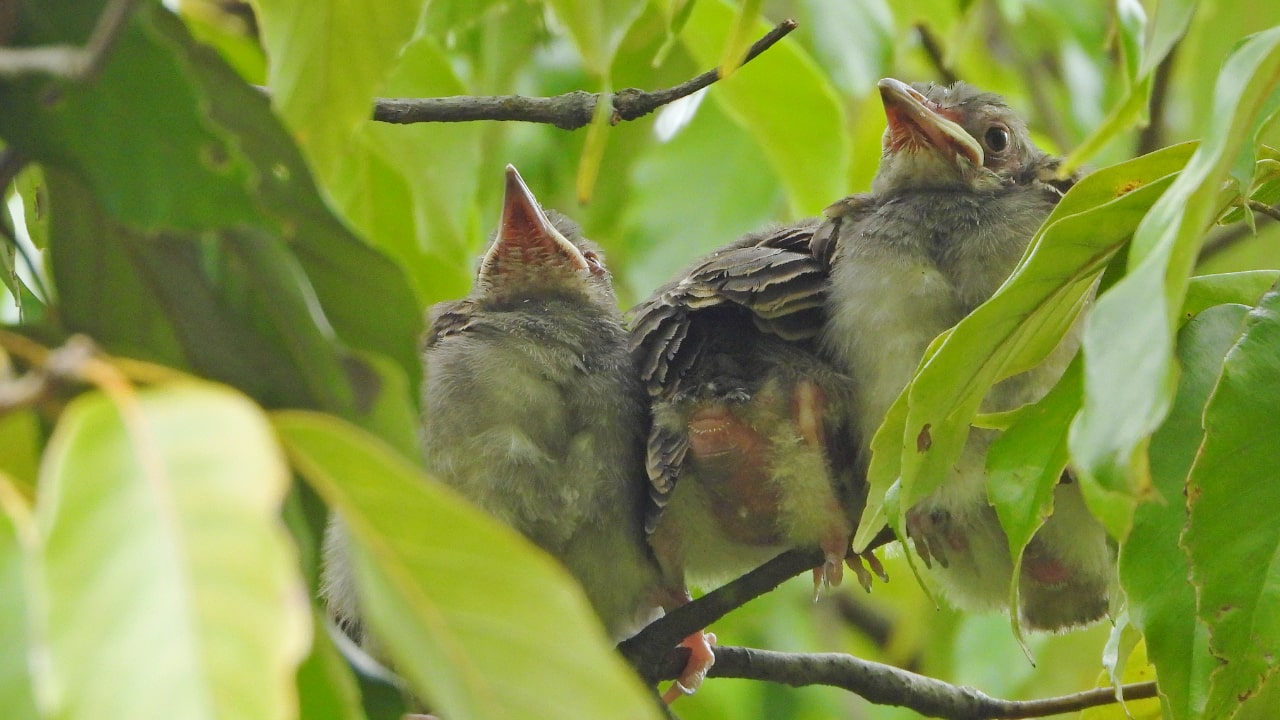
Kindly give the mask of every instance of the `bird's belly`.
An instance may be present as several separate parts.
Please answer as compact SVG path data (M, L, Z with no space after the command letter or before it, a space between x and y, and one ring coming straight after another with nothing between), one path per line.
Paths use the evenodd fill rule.
M691 468L701 482L708 498L711 510L724 535L732 541L749 545L771 545L781 541L777 520L781 499L780 490L772 481L769 466L770 442L755 429L728 411L717 407L709 407L696 412L689 422L691 461Z
M833 319L824 342L842 362L844 370L854 379L859 399L860 432L869 439L894 401L913 376L928 345L938 334L960 319L962 312L950 282L931 263L869 258L839 272L832 291Z

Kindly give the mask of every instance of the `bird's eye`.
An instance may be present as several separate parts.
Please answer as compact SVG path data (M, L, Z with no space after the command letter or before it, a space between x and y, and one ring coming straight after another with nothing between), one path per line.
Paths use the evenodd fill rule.
M1004 126L998 125L993 125L985 131L984 139L985 143L990 151L995 152L1001 152L1007 147L1009 140L1009 131Z

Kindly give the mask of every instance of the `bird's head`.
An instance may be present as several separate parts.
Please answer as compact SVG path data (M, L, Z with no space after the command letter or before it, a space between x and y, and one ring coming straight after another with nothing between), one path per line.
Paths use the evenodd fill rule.
M882 159L871 189L875 194L885 194L910 189L937 188L964 188L980 191L1045 179L1057 161L1034 145L1024 122L995 94L981 92L962 82L947 86L932 84L909 85L893 78L884 78L878 84L888 123L883 139Z
M566 217L543 210L514 167L509 164L506 169L506 183L501 219L495 236L482 259L476 281L476 293L488 302L498 304L516 304L528 299L561 296L582 299L615 307L616 303L608 273L599 246L581 237L579 227Z

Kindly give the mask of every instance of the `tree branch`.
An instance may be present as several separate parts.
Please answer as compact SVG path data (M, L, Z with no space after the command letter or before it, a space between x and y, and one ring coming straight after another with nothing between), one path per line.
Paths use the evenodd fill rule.
M138 0L110 0L100 16L86 44L82 47L61 44L21 48L0 47L0 77L15 78L33 74L47 74L75 81L89 80L100 71L111 48L123 29Z
M550 97L500 96L458 96L412 99L382 98L376 99L373 120L390 123L445 122L464 122L484 120L517 121L550 124L566 130L578 129L590 123L599 102L609 102L612 109L611 122L615 124L643 117L660 107L704 89L720 79L719 69L713 69L676 86L651 92L635 89L624 89L610 95L577 91ZM749 48L741 64L746 64L798 27L794 20L788 19L781 22Z
M774 589L788 579L824 563L824 554L819 548L788 550L739 578L681 607L672 610L647 626L634 636L618 644L618 650L651 685L666 677L660 675L660 671L671 658L687 660L689 649L676 646L688 635L702 630L733 610ZM870 552L896 540L892 531L886 528L870 542L866 552Z
M943 83L948 85L953 84L959 80L958 76L945 60L945 53L937 36L927 24L922 21L916 23L914 28L921 42L921 46Z
M788 579L823 563L825 557L820 549L794 550L785 552L751 572L694 601L673 610L618 645L619 651L651 685L664 678L661 671L672 657L687 660L688 649L676 647L683 638L705 628L731 611L772 590Z
M767 681L796 687L822 685L845 689L875 704L905 707L926 716L958 720L998 720L1040 717L1118 702L1113 688L1098 688L1060 697L1022 701L994 698L974 688L959 686L883 664L867 661L841 653L788 653L729 646L716 647L716 662L707 676ZM1157 696L1157 685L1151 682L1123 686L1122 693L1125 700L1138 700ZM684 666L673 657L663 670L664 679L675 678Z
M1248 223L1240 222L1222 229L1209 238L1202 246L1197 259L1197 264L1202 264L1232 247L1237 243L1255 235L1254 229ZM1263 215L1263 223L1272 220L1280 220L1280 205L1269 206L1250 199L1248 203L1251 209Z

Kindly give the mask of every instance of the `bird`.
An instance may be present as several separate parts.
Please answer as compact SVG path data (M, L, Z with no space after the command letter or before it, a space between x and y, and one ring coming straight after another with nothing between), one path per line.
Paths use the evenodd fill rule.
M841 583L855 520L862 510L866 493L850 437L853 380L816 353L828 272L807 249L817 222L809 221L750 234L694 263L629 312L632 318L631 347L653 408L646 459L651 501L645 528L670 592L688 597L688 585L708 589L743 574L789 548L822 548L825 562L814 570L815 591ZM860 559L847 560L866 586L871 578ZM884 572L870 555L874 570Z
M816 596L822 588L841 584L845 562L868 588L872 578L860 557L848 557L854 521L865 502L865 486L848 443L852 381L815 353L826 273L807 250L815 222L802 223L751 234L695 262L631 310L631 350L652 406L645 461L650 499L644 528L661 570L666 610L691 602L690 587L710 589L744 573L789 549L821 548L825 561L813 571ZM712 651L693 634L684 642L698 658ZM884 578L884 570L869 552L867 565ZM687 687L682 679L665 697Z
M420 437L427 471L552 555L577 579L608 633L616 641L631 635L659 614L657 564L644 538L642 525L647 486L643 470L645 399L627 347L627 336L601 248L583 237L575 222L553 211L544 211L515 168L507 165L500 226L482 258L470 293L462 299L437 303L428 309L422 353L425 374ZM329 532L323 589L332 615L364 641L341 525Z
M1040 225L1080 174L1059 178L1061 160L1036 147L1023 120L998 96L963 83L910 85L890 77L877 83L888 122L882 141L882 157L869 193L850 196L829 206L811 242L811 252L830 266L825 323L819 341L825 355L852 378L856 400L855 430L867 464L867 446L891 405L910 380L930 342L988 299L1010 274ZM997 432L972 428L960 459L939 488L907 511L907 531L923 560L937 559L937 581L958 606L975 610L1004 607L1013 578L1008 543L986 493L986 453ZM1035 630L1059 630L1097 620L1108 610L1113 558L1104 528L1085 508L1078 485L1066 473L1054 490L1055 510L1027 547L1019 579L1021 623ZM1079 345L1079 321L1044 363L995 385L983 401L983 411L1009 410L1040 399L1057 381Z

